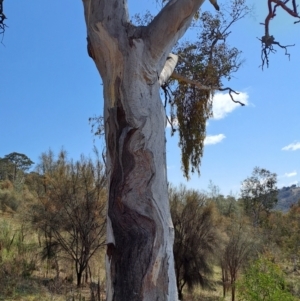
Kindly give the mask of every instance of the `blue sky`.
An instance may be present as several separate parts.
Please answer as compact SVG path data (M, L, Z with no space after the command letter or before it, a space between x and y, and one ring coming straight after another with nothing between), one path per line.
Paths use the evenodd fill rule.
M40 154L50 148L57 153L63 146L72 158L77 159L81 153L92 155L94 139L91 133L88 118L102 113L102 91L101 80L93 63L86 52L86 33L81 0L48 1L32 0L25 3L15 0L5 0L4 5L8 27L0 51L0 157L14 151L24 153L37 163ZM255 165L277 173L279 186L300 182L300 128L299 124L300 102L300 24L293 25L294 20L281 13L271 23L271 34L283 44L297 44L289 50L291 56L290 61L282 49L278 49L277 53L270 56L270 67L262 72L260 68L260 43L257 38L263 36L263 28L259 23L264 21L267 6L264 1L260 0L256 5L253 16L243 20L232 29L230 44L240 49L245 62L229 84L232 88L241 92L240 98L248 103L246 107L236 107L228 100L228 96L216 94L214 105L215 118L208 121L207 139L201 166L201 176L195 175L188 182L182 177L178 139L170 137L170 129L166 128L167 144L167 160L169 181L175 184L183 183L190 187L202 190L207 188L210 180L220 187L222 194L238 193L241 181L250 175ZM145 1L129 0L131 14L148 9L154 11L158 8L154 0ZM202 9L212 10L211 6L207 0ZM96 140L96 145L101 149L104 144Z

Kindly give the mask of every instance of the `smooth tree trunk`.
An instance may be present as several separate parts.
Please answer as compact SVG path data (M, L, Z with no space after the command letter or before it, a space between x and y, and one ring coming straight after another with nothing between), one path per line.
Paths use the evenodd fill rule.
M174 267L173 250L174 232L170 214L167 186L165 129L166 123L165 112L159 95L160 83L164 81L160 76L164 77L169 71L162 72L172 47L188 28L193 16L204 0L184 0L170 1L147 27L136 27L130 24L125 0L83 0L88 38L88 51L97 66L103 82L104 92L104 112L107 153L106 159L109 187L107 226L107 254L106 259L107 281L107 301L154 301L178 300Z

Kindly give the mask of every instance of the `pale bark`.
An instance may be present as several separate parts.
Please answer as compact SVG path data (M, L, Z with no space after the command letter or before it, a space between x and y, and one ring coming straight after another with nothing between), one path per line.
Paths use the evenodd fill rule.
M214 90L218 90L221 88L217 87L211 86L213 87L211 87L203 85L200 83L194 80L192 80L174 71L171 75L170 77L177 80L178 82L182 82L188 84L193 85L199 89L201 90L205 90L209 91Z
M83 0L87 27L89 53L93 58L103 80L104 92L104 107L105 133L107 148L107 162L109 186L107 244L107 301L130 301L177 300L177 292L174 268L173 251L174 232L170 214L167 189L165 132L166 120L164 109L159 94L160 85L159 77L172 48L189 26L193 16L204 0L171 0L147 27L135 27L128 22L127 2L123 0Z
M166 61L163 69L160 74L159 78L159 82L160 86L164 85L168 80L171 76L174 71L175 68L178 61L178 56L174 54L170 53Z

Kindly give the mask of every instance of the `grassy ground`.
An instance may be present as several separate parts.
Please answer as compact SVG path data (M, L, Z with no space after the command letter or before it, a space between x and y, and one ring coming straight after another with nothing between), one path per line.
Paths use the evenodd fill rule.
M0 301L72 301L90 301L92 298L90 284L85 285L79 289L71 279L76 279L75 274L72 268L72 263L64 258L59 258L60 276L58 280L56 274L55 266L51 264L47 266L46 262L41 260L40 254L41 250L38 243L37 234L31 229L22 226L20 220L16 214L8 213L4 214L0 212ZM215 285L213 290L207 291L198 288L190 292L186 290L184 293L184 301L231 301L230 290L225 298L222 298L223 293L221 279L221 271L216 266L213 280ZM104 251L91 261L91 269L94 292L96 292L96 284L99 278L100 280L101 295L100 300L105 301L105 290ZM300 275L299 268L294 271L292 263L287 261L282 263L282 268L285 273L289 289L295 296L300 296ZM21 229L24 236L23 242L17 239L16 233L20 234ZM3 242L9 245L9 251L3 247ZM32 262L33 266L29 266Z
M26 227L17 214L8 212L0 212L0 301L64 301L87 301L91 300L91 296L90 279L88 284L83 285L79 290L76 286L76 282L71 279L76 279L72 262L63 257L59 258L59 279L56 278L57 271L54 264L41 259L41 253L42 249L39 245L38 240L38 236L33 229ZM96 295L98 278L100 280L100 287L104 288L103 283L105 275L104 268L104 254L100 252L90 263L93 283L92 288ZM104 300L104 289L102 289L102 294L100 300Z
M21 280L15 288L13 293L5 296L1 296L0 300L7 301L42 301L40 300L49 301L87 301L91 300L91 292L89 287L83 287L78 289L73 285L66 285L63 283L58 281L58 282L47 285L42 284L40 280L29 279L27 280ZM104 301L104 295L101 295L101 301Z

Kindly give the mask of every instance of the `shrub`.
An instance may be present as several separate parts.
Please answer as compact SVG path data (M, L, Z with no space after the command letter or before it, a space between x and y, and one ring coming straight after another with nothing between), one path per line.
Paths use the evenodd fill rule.
M293 295L287 290L287 286L284 277L283 273L279 266L267 258L261 257L252 264L245 273L241 280L237 284L239 300L244 301L294 301L295 299Z
M2 190L0 190L0 209L4 212L5 212L9 209L16 211L19 206L20 202L18 195L13 191L6 189Z

